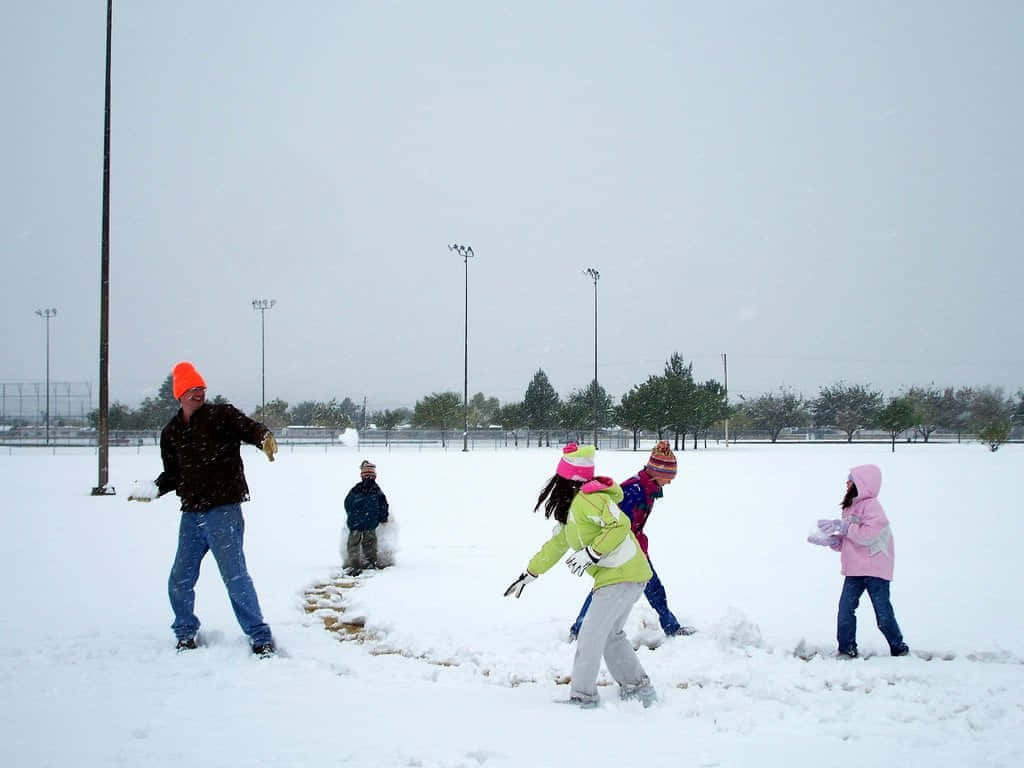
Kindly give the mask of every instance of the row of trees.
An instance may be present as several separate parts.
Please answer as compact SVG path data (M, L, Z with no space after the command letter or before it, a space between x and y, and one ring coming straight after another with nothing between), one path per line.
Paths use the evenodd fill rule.
M512 431L518 444L518 432L525 429L527 447L533 434L539 443L550 445L551 435L558 432L566 439L584 440L589 430L618 426L631 430L635 449L642 431L656 431L661 438L668 434L674 438L677 450L683 448L682 440L688 432L694 434L695 448L698 437L729 415L724 387L716 381L695 382L691 364L685 364L681 355L675 354L666 363L663 374L648 379L625 394L617 406L598 381L574 390L563 400L554 389L542 368L536 372L527 386L522 401L500 405L495 398L488 399L479 394L470 401L470 426L479 428L495 424ZM416 402L412 417L412 426L441 429L443 443L445 431L462 427L464 416L461 395L455 392L442 392L429 395ZM387 430L387 425L376 425Z
M1014 425L1024 423L1024 390L1018 392L1016 399L1006 397L1001 389L992 387L960 388L913 387L889 398L866 385L841 383L821 388L818 397L808 400L796 392L782 388L776 393L767 393L748 400L744 399L733 415L737 429L746 427L765 431L774 443L783 430L811 426L837 428L846 433L849 442L858 430L880 428L889 433L894 451L896 438L911 431L926 443L937 429L946 429L959 435L965 431L974 433L994 451L1007 440Z
M277 398L254 410L252 416L276 430L288 425L319 426L338 431L369 423L388 433L401 425L440 430L444 443L448 432L462 429L467 412L470 429L498 425L513 433L516 441L525 429L527 447L534 435L539 443L550 445L552 434L582 441L593 428L604 429L615 426L631 431L635 449L641 432L656 432L659 438L673 437L676 450L685 450L685 437L692 434L694 443L728 418L735 437L757 429L775 442L784 430L813 427L840 429L850 441L860 429L885 429L894 443L899 435L911 432L926 442L937 429L974 433L995 451L1017 424L1024 425L1024 389L1011 399L995 387L962 388L913 387L889 398L867 385L842 382L821 388L817 396L809 399L787 387L751 398L740 397L738 405L728 406L724 387L714 379L698 382L680 354L670 356L662 372L633 387L616 403L595 380L561 398L541 368L528 383L521 401L502 405L498 399L477 392L464 410L462 395L454 391L432 393L417 401L413 409L376 410L368 414L350 399L300 402L293 406ZM149 430L162 428L177 410L170 375L162 383L156 397L147 398L134 410L115 402L109 412L109 428L116 430ZM217 394L210 402L226 402ZM89 414L95 425L98 413Z
M303 401L293 406L278 398L268 402L265 407L256 407L251 416L275 430L291 424L320 426L340 431L363 422L362 408L347 397L339 402L334 398L327 402L315 401ZM137 409L133 409L119 402L115 402L110 406L108 414L109 429L121 431L162 429L178 410L178 402L173 398L173 379L169 374L161 384L155 397L146 397ZM212 403L224 403L229 401L220 395L208 396L208 401ZM93 427L98 425L98 410L93 410L88 416ZM404 409L399 409L406 414L411 413Z

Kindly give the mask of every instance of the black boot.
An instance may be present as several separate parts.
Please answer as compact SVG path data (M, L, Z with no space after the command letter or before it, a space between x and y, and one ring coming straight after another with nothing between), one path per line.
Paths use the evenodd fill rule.
M260 658L269 658L274 656L276 652L272 642L268 642L266 643L253 644L252 649L253 654Z

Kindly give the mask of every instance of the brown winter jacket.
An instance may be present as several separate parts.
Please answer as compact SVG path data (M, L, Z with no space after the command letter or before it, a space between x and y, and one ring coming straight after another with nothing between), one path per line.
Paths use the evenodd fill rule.
M239 448L242 442L259 446L269 431L264 425L251 419L231 404L205 404L194 412L186 425L180 409L161 433L161 453L164 470L155 481L161 495L175 490L181 499L182 512L204 512L214 507L248 501L249 495Z

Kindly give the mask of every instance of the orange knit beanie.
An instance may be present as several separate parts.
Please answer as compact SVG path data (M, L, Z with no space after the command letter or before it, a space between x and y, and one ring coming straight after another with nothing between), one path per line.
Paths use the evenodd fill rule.
M200 374L196 370L193 364L187 361L182 361L175 365L173 369L173 394L176 399L180 399L187 390L196 387L206 387L206 383Z

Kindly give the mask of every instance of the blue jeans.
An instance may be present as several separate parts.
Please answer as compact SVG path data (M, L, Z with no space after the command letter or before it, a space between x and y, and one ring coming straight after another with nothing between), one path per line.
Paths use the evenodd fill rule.
M844 653L856 652L856 611L862 594L866 590L872 602L878 627L885 637L893 656L906 652L906 647L890 601L890 581L881 578L867 576L853 577L849 576L845 579L839 603L837 626L837 637L839 652Z
M660 624L666 635L674 635L680 628L680 624L668 607L666 591L648 557L648 562L651 567L652 575L644 590L644 594L650 604L657 612ZM586 598L577 618L571 627L570 631L574 636L578 636L580 629L593 597L593 591Z
M194 637L200 626L199 620L194 613L195 593L194 587L199 578L201 562L208 551L212 551L230 599L237 621L252 643L258 645L272 642L271 630L263 620L254 586L247 570L243 549L244 522L240 504L235 503L212 508L204 512L181 512L177 551L168 582L169 597L175 618L172 628L178 640Z

